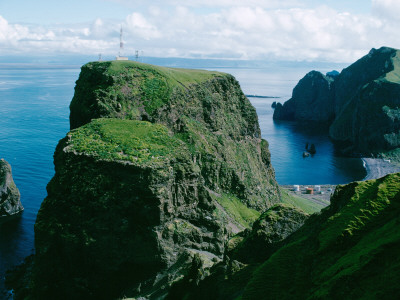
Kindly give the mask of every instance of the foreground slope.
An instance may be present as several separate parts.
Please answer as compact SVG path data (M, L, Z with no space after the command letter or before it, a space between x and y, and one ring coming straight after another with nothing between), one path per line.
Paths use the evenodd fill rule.
M224 261L213 267L208 276L203 276L203 280L196 282L193 273L174 285L168 299L390 299L398 299L400 295L400 259L399 255L400 243L400 174L392 174L380 179L361 182L356 182L337 187L330 205L319 213L308 216L296 208L281 204L271 208L255 222L251 231L243 232L232 238Z
M242 299L385 299L390 298L395 299L400 296L400 288L398 284L400 277L400 258L398 254L400 247L400 174L392 174L383 178L364 182L356 182L343 186L337 187L330 206L319 215L312 216L303 227L287 240L285 245L277 251L256 271L246 288Z
M19 293L38 299L111 299L124 296L156 298L165 296L172 281L181 276L194 257L199 257L204 264L210 265L222 259L229 236L250 226L265 209L280 201L280 194L271 164L267 141L262 140L256 112L232 76L225 73L164 68L139 63L114 61L90 63L82 67L70 108L71 132L59 142L54 155L55 175L47 187L48 195L41 206L35 226L35 245L36 249L29 288Z

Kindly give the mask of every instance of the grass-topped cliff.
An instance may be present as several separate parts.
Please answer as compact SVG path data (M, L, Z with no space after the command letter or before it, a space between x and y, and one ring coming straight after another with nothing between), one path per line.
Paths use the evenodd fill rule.
M70 106L71 110L70 121L72 129L89 122L92 118L107 117L112 117L128 119L150 119L154 116L157 117L157 110L173 99L178 91L183 92L192 85L202 83L217 77L222 77L227 75L217 72L209 72L201 70L192 70L161 67L130 61L111 61L107 62L95 62L84 65L75 89L75 94Z
M154 124L144 121L139 121L115 119L95 119L92 122L73 131L68 136L68 145L65 150L76 152L83 155L92 156L105 161L118 161L140 166L163 166L164 162L178 159L185 156L188 160L189 154L189 150L185 143L178 139L173 137L166 127L160 124Z
M47 187L48 195L41 206L35 226L35 254L29 288L22 292L36 299L111 299L124 296L159 298L166 295L172 282L181 278L196 259L203 265L209 266L221 260L231 236L251 226L261 213L281 200L270 159L267 141L262 139L255 109L244 95L234 77L224 73L159 67L134 62L115 61L90 63L83 66L75 88L75 94L70 106L71 131L59 143L54 155L55 175Z
M201 161L202 169L207 186L218 192L220 188L234 194L252 208L265 209L272 203L279 201L279 194L270 160L267 141L261 139L261 134L255 109L244 95L234 77L226 73L160 67L134 62L115 61L89 63L83 67L75 88L75 94L70 106L70 121L72 130L97 118L116 118L147 121L164 125L178 138L185 142L195 159ZM270 199L260 202L259 199Z

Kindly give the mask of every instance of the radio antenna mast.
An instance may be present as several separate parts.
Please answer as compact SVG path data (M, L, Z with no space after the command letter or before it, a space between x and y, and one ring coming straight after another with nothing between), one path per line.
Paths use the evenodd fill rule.
M123 41L123 31L122 26L121 24L120 35L120 46L118 56L117 55L116 60L128 60L128 57L121 56L123 55L124 44Z
M122 26L121 24L120 35L120 46L119 55L121 58L123 51L123 45L124 47L122 38L123 32Z

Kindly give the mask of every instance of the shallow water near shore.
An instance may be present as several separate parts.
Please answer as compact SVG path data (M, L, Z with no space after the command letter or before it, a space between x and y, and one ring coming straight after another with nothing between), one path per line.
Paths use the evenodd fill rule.
M53 153L58 142L69 130L69 105L74 92L74 86L80 71L79 67L67 68L31 68L29 66L23 69L0 68L0 158L6 159L12 166L14 180L21 193L21 200L25 210L21 215L6 223L0 225L0 298L2 298L4 271L21 262L23 258L33 253L34 243L34 223L41 203L46 196L46 185L54 174ZM269 96L281 98L250 98L251 103L256 107L263 137L268 140L278 183L283 184L339 184L361 179L366 175L360 159L351 159L338 157L332 144L324 133L313 131L302 131L292 123L274 123L272 119L273 112L271 105L273 101L283 102L290 98L291 92L296 83L309 71L309 67L299 68L286 67L282 69L242 68L208 68L233 74L239 81L245 94ZM317 154L308 158L302 158L305 142L314 143L317 149Z

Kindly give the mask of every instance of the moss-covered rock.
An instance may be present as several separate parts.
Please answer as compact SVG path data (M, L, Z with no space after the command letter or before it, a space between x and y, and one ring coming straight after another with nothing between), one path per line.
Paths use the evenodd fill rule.
M250 228L261 212L280 201L280 192L274 176L267 142L262 140L256 112L232 76L224 73L164 68L133 62L92 62L82 67L70 108L71 132L59 142L54 157L55 175L48 185L48 195L41 206L35 226L35 240L36 252L32 269L33 274L29 292L36 299L110 299L124 296L158 298L165 296L171 284L188 272L195 254L205 268L222 259L229 237L245 228Z
M168 299L235 299L242 294L255 269L277 249L281 246L285 239L303 225L304 221L308 218L308 215L299 209L285 204L280 204L274 206L261 215L254 223L253 228L241 232L230 239L226 249L225 257L223 261L215 265L203 276L202 280L194 284L190 276L186 276L182 279L174 284L168 296Z
M0 220L3 221L8 217L16 214L23 211L23 207L20 201L20 193L14 182L12 177L12 173L10 164L3 159L0 159Z
M248 263L263 262L277 247L277 245L302 226L309 215L299 209L286 204L278 204L269 209L260 216L254 223L250 232L243 240L243 241L234 248L230 255L234 259L244 263Z
M244 95L234 77L225 73L196 70L177 69L152 66L135 62L114 61L89 63L83 67L75 88L75 94L70 106L71 112L70 117L71 129L81 126L96 118L116 118L142 120L165 125L180 139L187 143L193 157L199 164L207 186L216 192L225 191L236 196L249 207L264 210L274 203L279 202L279 194L273 169L270 163L270 155L267 142L261 139L261 134L255 109Z
M225 232L218 220L210 217L211 200L206 190L198 167L193 163L187 146L180 140L172 137L165 126L146 122L112 119L98 119L73 131L59 143L55 155L56 174L47 187L48 195L40 209L35 226L35 243L36 251L33 286L36 298L45 298L56 295L64 299L92 297L107 299L117 296L126 286L135 286L175 263L179 253L187 249L200 249L218 256L222 256Z

